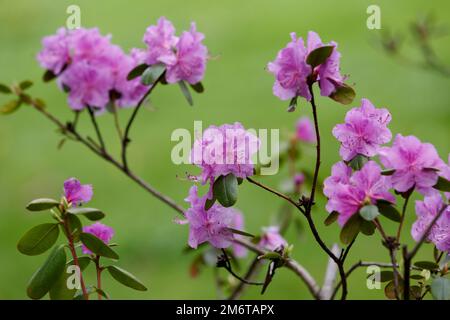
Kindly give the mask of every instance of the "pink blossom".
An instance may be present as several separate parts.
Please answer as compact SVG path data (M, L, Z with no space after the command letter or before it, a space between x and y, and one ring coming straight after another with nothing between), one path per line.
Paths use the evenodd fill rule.
M441 196L437 193L431 196L426 196L423 201L416 201L416 206L415 206L417 218L412 227L411 232L413 238L417 241L419 241L433 220L445 206L447 207L430 231L426 239L426 240L434 243L439 250L444 251L450 251L450 207L444 203Z
M297 38L296 33L290 33L292 41L284 48L279 51L276 59L268 64L268 71L275 75L275 82L273 88L273 94L283 100L287 100L298 96L302 96L309 101L311 97L307 83L307 78L311 73L311 67L305 62L306 58L306 49L302 38Z
M191 84L195 84L201 81L205 72L208 53L206 47L202 43L204 36L202 33L197 32L195 23L192 23L190 32L184 30L175 48L175 53L171 52L158 58L159 62L160 61L167 65L166 77L167 83L175 83L184 80Z
M231 173L237 177L244 178L253 175L254 164L251 158L259 150L259 140L255 135L246 130L239 122L232 124L225 124L219 127L211 126L204 131L202 136L197 138L194 142L190 157L192 162L202 169L202 179L203 183L210 181L217 177Z
M232 226L235 218L236 213L235 209L223 207L216 202L209 210L205 210L205 203L207 199L207 195L199 198L197 185L193 185L189 191L189 195L185 200L191 204L191 207L186 211L185 215L190 227L188 244L194 249L203 242L209 242L213 246L217 248L226 248L232 244L233 234L228 228Z
M294 186L298 188L300 187L304 184L305 180L305 175L301 172L294 175Z
M296 138L300 141L311 143L313 143L316 141L316 137L313 122L306 116L299 119L296 126Z
M340 73L340 58L341 54L337 50L337 43L333 41L328 44L323 44L319 36L316 32L311 31L308 33L307 48L307 54L317 48L330 45L334 47L334 48L330 56L324 63L318 66L314 69L313 73L317 75L322 96L330 96L336 89L336 85L342 84L344 80Z
M55 35L51 35L43 38L42 43L43 49L37 54L37 59L42 67L48 70L51 70L55 74L59 74L62 70L64 66L68 64L70 60L68 39L67 36L67 32L65 28L60 28Z
M403 136L399 133L395 139L392 147L384 147L380 149L380 159L383 165L387 168L396 170L391 177L394 189L400 192L405 192L414 187L421 193L425 195L431 195L435 190L431 188L436 184L438 177L436 170L440 169L443 165L443 161L439 157L435 147L429 143L423 143L414 136Z
M229 210L233 210L234 212L232 221L230 225L231 228L242 231L244 230L244 218L242 213L236 209L230 207ZM247 254L247 249L239 244L233 243L232 246L233 252L235 257L241 258L246 256ZM243 237L244 236L238 234L234 234L234 238L237 239L242 239Z
M93 191L92 185L88 184L84 185L81 185L80 181L75 178L68 178L64 183L64 193L68 203L70 203L75 206L79 205L79 204L88 202L92 199Z
M97 222L93 224L92 225L83 227L83 232L91 234L95 236L101 240L106 244L110 244L109 243L114 235L114 229L110 227L99 222ZM83 243L82 245L82 250L83 254L92 254L92 253Z
M279 231L279 227L275 226L271 226L269 227L263 228L263 233L260 240L258 245L263 248L270 251L274 251L278 249L283 248L287 246L287 241L280 235Z
M175 35L175 29L171 22L164 17L161 17L158 21L157 25L153 25L147 28L146 32L143 39L144 43L146 43L148 47L148 51L146 60L147 64L152 65L160 62L160 58L164 56L168 56L173 54L173 50L179 39Z
M328 198L328 202L326 208L329 213L335 211L339 213L338 222L342 227L353 214L357 213L362 206L369 204L375 204L379 200L384 200L395 204L395 197L388 191L390 187L389 177L381 175L381 169L378 164L373 161L368 161L361 170L355 172L349 178L349 172L342 165L346 165L341 162L333 166L333 172L332 176L326 179L324 185L324 193Z
M376 109L370 101L366 99L362 99L361 103L361 107L352 109L348 111L345 119L345 123L336 125L333 130L333 134L341 143L340 154L344 161L349 161L359 154L369 157L375 156L378 152L381 145L390 141L392 136L390 131L387 126L391 120L391 116L387 109Z

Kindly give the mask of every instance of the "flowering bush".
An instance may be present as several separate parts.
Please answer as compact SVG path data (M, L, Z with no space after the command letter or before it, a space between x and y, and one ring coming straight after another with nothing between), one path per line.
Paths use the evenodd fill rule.
M187 209L154 188L131 170L127 160L130 131L140 108L157 86L178 83L189 104L193 105L192 90L202 94L208 53L203 34L197 31L196 25L176 36L173 24L164 17L146 30L143 40L146 49L132 49L128 55L97 29L58 30L57 34L43 38L43 48L36 58L45 70L43 81L56 80L59 88L67 93L68 103L74 114L74 121L61 121L47 110L44 101L27 93L33 82L26 81L10 86L0 85L1 92L15 97L0 110L5 114L15 111L22 105L31 106L55 124L66 138L79 142L101 158L110 163L145 190L181 215L175 222L189 225L188 249L197 253L190 269L194 277L206 265L224 269L239 282L221 281L221 285L231 292L230 298L238 298L247 285L261 286L263 294L276 277L276 270L286 268L302 279L315 299L334 299L339 291L341 299L346 299L348 291L347 279L355 268L370 265L389 268L376 276L387 283L384 294L390 299L423 299L430 291L435 299L450 299L450 281L447 277L450 245L449 165L440 158L434 146L413 136L396 135L391 147L392 133L388 127L392 116L386 108L377 108L367 99L362 99L361 105L348 111L343 122L334 126L332 133L339 143L341 160L332 166L330 175L321 184L319 177L322 152L315 91L317 85L321 95L344 105L353 104L355 92L340 71L341 55L334 40L325 45L316 32L309 32L306 42L292 32L290 41L268 65L268 70L274 77L273 94L282 100L290 100L288 111L294 111L299 98L304 98L311 106L313 118L303 117L297 121L295 131L277 155L288 168L289 176L279 191L258 181L260 163L253 160L261 147L259 139L239 122L210 127L194 140L190 156L191 163L201 170L199 176L189 175L191 186L186 199ZM61 228L65 235L73 260L67 263L64 245L56 246L45 263L33 276L27 290L29 297L39 299L49 292L52 299L73 298L88 298L93 291L100 297L108 297L101 285L101 273L105 268L118 282L138 290L147 290L138 279L119 267L100 265L100 258L119 259L111 241L115 230L98 222L83 228L79 215L95 221L105 217L101 210L83 207L92 197L92 187L72 178L64 182L64 195L61 200L39 199L33 201L26 207L32 211L49 210L56 221L33 228L19 241L18 250L27 255L40 255L55 245ZM244 230L244 215L236 207L240 184L249 183L285 201L277 221L253 235ZM327 281L322 288L303 266L292 257L292 246L284 237L285 231L301 217L305 219L316 242L329 259ZM376 232L380 234L390 262L384 263L361 261L347 269L344 263L358 235L371 236ZM326 197L327 226L337 221L343 249L327 246L316 227L316 198L322 194ZM120 158L109 152L96 118L106 111L113 113L120 141ZM426 197L415 205L417 220L410 231L417 245L408 249L401 237L410 198L414 191ZM80 112L87 112L97 136L96 140L85 136L77 127ZM233 266L250 251L256 255L245 277L240 276ZM98 284L90 287L85 285L82 274L89 261L95 262ZM312 172L303 167L301 150L315 144L315 164ZM81 290L67 287L65 268L74 264L77 268ZM425 242L432 243L434 250L434 261L413 261L418 251ZM135 107L123 131L117 119L118 107ZM267 267L264 282L252 281L253 277L261 267ZM384 227L395 222L397 231L394 235L387 234ZM78 243L84 256L77 254ZM398 257L400 251L402 255L402 266ZM416 269L423 272L411 275ZM204 192L200 185L206 185Z

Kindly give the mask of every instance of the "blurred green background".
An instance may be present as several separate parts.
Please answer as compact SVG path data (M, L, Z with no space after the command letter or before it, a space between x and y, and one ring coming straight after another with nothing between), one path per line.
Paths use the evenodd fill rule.
M296 113L286 113L287 104L272 96L273 77L265 71L265 66L289 40L289 33L295 31L302 37L310 30L318 31L324 41L335 40L340 45L342 73L350 75L349 83L354 83L357 96L354 105L363 97L367 97L377 106L387 106L394 117L390 127L393 133L413 134L434 144L446 160L449 149L449 79L431 71L405 66L388 58L374 43L377 32L366 28L366 9L371 3L381 6L382 27L405 31L419 13L434 12L439 20L450 26L450 2L446 1L298 1L239 0L217 1L198 0L194 1L153 0L149 1L10 1L0 0L0 82L5 83L27 79L36 81L31 93L45 99L49 110L63 119L72 119L63 94L54 83L45 86L40 80L43 71L34 60L42 38L66 23L66 7L72 3L81 6L81 20L84 27L99 27L103 34L112 33L114 42L127 50L133 47L143 47L142 38L146 28L163 15L173 22L178 31L188 29L190 21L197 21L198 30L206 34L206 42L211 54L217 58L209 62L204 83L207 91L202 95L195 95L195 108L188 107L177 86L159 88L152 97L153 110L142 110L132 132L133 142L130 147L130 162L135 171L161 191L182 203L191 184L175 178L185 172L198 173L195 168L176 166L170 161L171 133L176 128L192 129L194 120L203 120L205 125L241 121L248 128L279 128L285 131L293 130L296 119L311 110L302 100ZM154 199L110 165L90 153L84 146L69 141L59 152L56 147L60 138L55 131L55 127L34 110L25 107L14 114L0 119L0 299L24 299L26 285L33 272L45 260L45 255L34 257L23 256L16 249L17 240L32 226L50 220L46 214L28 214L24 208L27 202L36 197L60 197L64 179L75 176L85 183L93 183L95 191L91 206L103 209L108 215L104 222L116 229L114 241L119 243L120 265L137 275L150 288L146 293L137 292L115 283L105 273L104 288L115 299L157 299L216 298L212 269L205 269L196 279L190 278L188 270L193 256L181 253L187 242L188 227L175 224L171 220L177 215L163 204ZM280 201L245 182L241 187L238 206L245 214L247 231L258 233L260 226L268 225ZM329 174L331 165L338 160L338 145L331 134L332 127L343 120L347 108L328 99L318 98L323 144L322 179ZM287 237L295 246L293 257L301 262L321 284L327 259L306 229L299 239L292 228ZM243 298L261 299L310 299L307 289L289 270L281 269L265 295L261 296L258 288L249 288ZM348 259L348 265L360 259L388 261L387 252L380 244L378 235L371 237L360 236ZM382 290L367 290L364 270L360 269L350 279L349 299L383 299ZM339 226L323 227L322 222L326 215L321 197L314 215L321 232L328 245L338 241ZM117 142L111 115L106 114L99 118L111 149L117 152ZM450 43L447 37L435 43L441 56L448 58ZM278 176L265 178L265 183L276 187L285 175L282 171ZM421 252L422 258L432 258L432 248L428 244ZM414 220L414 210L410 207L407 220L407 228ZM129 109L120 113L122 121L130 115ZM86 131L91 130L84 115L82 121ZM411 244L411 239L407 230L402 236ZM385 222L387 230L394 230L389 222ZM413 57L418 56L415 50L410 50ZM0 102L5 102L7 98L0 96Z

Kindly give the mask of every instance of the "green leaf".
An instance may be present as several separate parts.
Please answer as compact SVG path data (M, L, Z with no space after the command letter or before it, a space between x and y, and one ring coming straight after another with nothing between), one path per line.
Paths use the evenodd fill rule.
M0 93L8 94L12 93L12 91L9 86L2 84L0 84Z
M254 238L255 236L247 232L240 230L239 230L232 228L226 228L233 233L248 237Z
M432 187L438 190L446 192L450 192L450 181L444 178L439 176L437 183Z
M10 114L16 111L20 107L21 103L21 101L17 100L12 100L3 105L0 109L0 113L5 115Z
M78 257L78 264L80 268L81 271L83 271L87 268L91 261L91 258L87 256L80 256L82 257ZM74 260L72 259L66 264L69 265L74 265Z
M156 64L149 67L142 73L141 82L142 84L147 85L151 85L155 83L162 75L165 71L166 68L164 64Z
M387 176L393 175L395 173L395 169L389 169L381 171L381 174Z
M193 106L193 100L190 92L189 89L184 81L179 81L178 83L183 94L190 106Z
M19 86L21 90L25 90L29 88L33 85L33 82L29 80L24 80L26 81L22 81L19 85Z
M56 78L58 76L50 70L46 70L46 72L44 73L42 78L44 82L48 82Z
M36 199L32 201L28 204L26 208L30 211L41 211L50 209L59 205L59 202L53 199L46 198L42 198L40 199Z
M415 275L411 275L410 278L416 280L423 280L424 278L422 275L418 274L413 274Z
M145 70L150 66L145 63L143 64L138 65L129 72L127 76L127 81L132 80L142 75Z
M114 251L106 244L100 239L93 235L89 233L84 233L83 231L80 235L80 239L81 241L89 250L98 255L113 259L118 260L119 258L118 254Z
M62 273L64 272L66 263L66 255L64 249L64 245L55 248L44 263L35 273L32 277L28 285L27 290L27 295L32 299L41 299L53 286L58 280Z
M297 96L291 99L288 107L287 112L294 112L296 110L297 104L297 99L298 97Z
M318 48L317 48L310 52L306 59L306 62L313 68L323 63L329 58L332 53L334 49L334 46L323 46Z
M67 286L67 281L70 277L74 275L73 273L67 273L67 267L74 265L74 261L70 260L66 265L64 271L61 275L57 281L52 287L49 292L50 300L70 300L74 299L74 298L77 293L77 289L69 289ZM78 257L78 264L80 268L80 271L84 271L89 264L91 260L88 256L84 256L82 257Z
M108 271L115 280L124 285L133 289L141 291L147 291L147 289L142 283L142 282L133 275L127 271L123 269L116 266L109 266L107 267Z
M445 278L441 277L436 277L431 284L431 291L432 295L435 300L450 300L450 279Z
M202 93L204 92L204 88L202 83L200 82L199 82L195 84L190 84L191 88L196 92L198 93Z
M377 206L373 205L366 205L359 210L359 215L364 219L367 221L371 221L378 217L378 216L380 213L378 210Z
M232 174L228 174L228 175L217 178L213 186L213 192L214 196L219 202L222 206L226 207L230 207L234 205L237 201L238 189L238 185L237 178Z
M439 265L437 263L430 261L417 261L419 262L415 262L414 265L415 266L422 269L431 270L429 271L437 270L439 269Z
M410 287L410 297L416 300L421 300L422 294L422 288L420 286L414 285Z
M395 299L396 299L395 292L395 285L394 281L391 281L386 285L385 290L385 294L387 298L392 300ZM403 280L399 279L399 283L398 290L399 295L401 296L404 290Z
M350 244L360 231L360 227L362 222L362 218L357 214L355 214L349 219L342 229L340 233L340 239L342 243L346 244Z
M390 281L394 279L394 274L392 270L385 270L383 271L377 272L375 273L377 278L379 277L380 280L378 281L382 282L386 282ZM374 276L373 275L373 274L369 274L368 277Z
M342 104L347 105L353 102L354 99L356 94L352 87L349 86L345 84L339 84L335 91L330 95L330 98Z
M216 197L215 199L214 195L212 199L207 199L205 202L205 207L204 207L206 211L210 209L214 204L216 200Z
M367 221L363 219L361 223L360 230L363 234L369 236L374 234L375 232L376 227L374 223L371 221Z
M282 255L281 255L277 252L268 252L262 255L258 256L258 259L277 260L282 260Z
M337 219L339 215L339 213L335 211L334 211L328 215L324 222L325 225L328 226L332 224L336 221L337 221Z
M43 109L47 106L46 105L45 101L43 101L43 100L39 98L35 98L34 100L34 104L37 108L42 110Z
M68 214L67 217L68 225L74 242L78 242L79 240L79 236L82 231L82 224L79 218L76 216L72 214Z
M366 156L358 154L353 159L348 162L348 164L353 170L358 171L367 163L369 159Z
M87 218L92 221L95 221L100 220L105 217L105 215L101 210L93 208L68 208L67 212L74 215L83 215Z
M59 235L58 223L45 223L32 228L21 238L17 246L18 250L23 254L32 256L41 254L51 248L55 243Z
M386 201L378 201L377 204L378 209L381 215L395 222L400 222L401 220L401 215L399 211L390 203Z

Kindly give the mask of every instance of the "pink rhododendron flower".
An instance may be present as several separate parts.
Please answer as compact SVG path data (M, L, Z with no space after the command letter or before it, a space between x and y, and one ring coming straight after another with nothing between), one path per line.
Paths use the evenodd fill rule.
M230 206L229 210L233 210L234 212L232 221L230 225L231 228L242 231L244 230L244 219L243 214L239 211L231 207ZM235 257L241 258L246 256L247 254L247 249L239 244L233 243L232 246L233 252ZM234 234L234 238L238 239L242 239L243 237L244 236L238 234Z
M318 66L314 69L314 74L318 75L318 79L321 93L322 96L330 96L336 89L336 85L341 84L344 80L340 73L340 58L341 54L337 50L337 43L333 41L328 44L323 44L318 34L312 31L308 32L307 49L307 54L317 48L330 45L334 47L333 51L327 60L322 64Z
M283 100L287 100L298 96L302 96L309 101L311 97L307 83L307 78L311 73L311 67L306 62L306 49L302 38L297 38L296 33L290 33L292 41L284 48L279 51L276 59L268 64L268 68L269 72L273 73L275 77L275 82L273 88L273 94Z
M384 147L380 149L380 159L383 165L387 168L396 170L391 177L393 188L400 192L405 192L414 187L421 193L425 195L429 195L435 191L432 187L436 184L438 177L436 170L442 168L443 162L439 157L435 147L429 143L423 143L414 136L403 136L399 133L395 139L392 147Z
M425 197L423 201L416 201L416 207L415 205L417 219L413 225L411 231L412 236L416 241L420 240L424 233L438 213L446 206L445 210L432 228L427 237L427 241L433 242L440 251L450 251L450 207L444 203L440 195L435 193L434 195Z
M146 32L143 39L144 43L146 43L149 49L147 55L146 59L146 63L150 65L156 64L160 61L160 57L165 56L169 56L173 54L173 49L177 43L178 39L175 35L175 29L171 22L164 17L161 17L158 21L157 25L153 25L147 28Z
M84 185L81 184L80 181L75 178L70 178L64 182L64 193L66 198L68 202L75 206L90 201L93 195L93 190L92 185L88 184Z
M83 227L83 232L92 234L101 240L106 244L110 244L109 243L114 235L114 229L110 227L99 222L97 222L93 224L92 225ZM92 254L92 253L83 243L82 245L82 250L83 254Z
M345 119L345 123L336 125L333 130L333 134L341 143L340 154L344 161L351 161L357 154L369 157L375 156L378 152L381 145L390 141L392 136L390 131L387 126L391 120L391 114L385 109L376 109L370 101L366 99L362 99L361 103L361 107L354 108L347 112Z
M269 72L273 73L276 79L273 88L273 93L282 100L286 100L301 96L310 102L311 96L308 86L308 81L318 80L322 96L329 96L335 91L337 86L345 80L340 74L339 68L340 54L337 50L337 44L333 42L326 44L334 47L333 51L326 61L312 70L311 66L306 63L307 58L309 53L320 47L326 46L321 40L317 33L311 31L308 33L307 46L306 48L302 38L297 38L296 33L291 33L292 41L284 48L279 51L276 59L268 64L268 68ZM312 77L308 80L311 75Z
M62 70L64 66L68 64L70 60L69 45L67 36L67 32L65 28L60 28L55 35L51 35L43 38L42 43L43 49L37 54L37 59L42 67L48 70L51 70L55 74L59 74Z
M205 210L205 203L207 199L207 195L199 198L197 185L193 185L189 191L189 195L185 200L191 204L191 207L186 211L185 215L190 227L188 244L194 249L203 242L208 242L213 246L217 248L224 248L229 247L232 243L233 237L233 233L228 229L233 225L236 213L235 209L223 207L216 202L209 210Z
M316 137L313 123L312 122L308 117L303 117L298 120L298 121L296 125L296 138L301 141L310 143L314 143L316 141Z
M197 138L194 142L190 157L192 162L202 169L202 179L203 183L210 181L219 176L231 173L237 177L244 178L253 175L254 164L251 158L259 150L259 140L255 135L246 130L239 122L232 124L225 124L219 127L211 126L204 131L202 137Z
M300 172L300 173L295 174L294 179L294 187L295 185L298 189L305 181L305 176L304 174Z
M388 191L390 187L389 177L381 175L381 168L375 161L369 161L360 170L355 172L349 177L349 172L344 169L341 161L333 167L333 172L332 176L326 179L324 183L324 192L328 198L328 202L326 208L328 212L335 211L339 213L338 220L339 224L343 226L353 214L357 213L362 206L369 204L375 204L379 200L384 200L395 204L395 197Z
M182 80L186 81L191 84L195 84L201 81L205 72L208 53L206 47L202 43L204 36L202 33L197 32L195 23L192 23L190 32L184 31L180 37L175 49L175 53L171 52L169 54L159 57L159 61L163 62L167 66L166 79L168 83L175 83Z
M275 226L271 226L269 227L263 228L263 233L261 237L261 239L258 245L263 248L270 251L274 251L283 247L287 247L287 241L280 235L279 231L279 227Z

